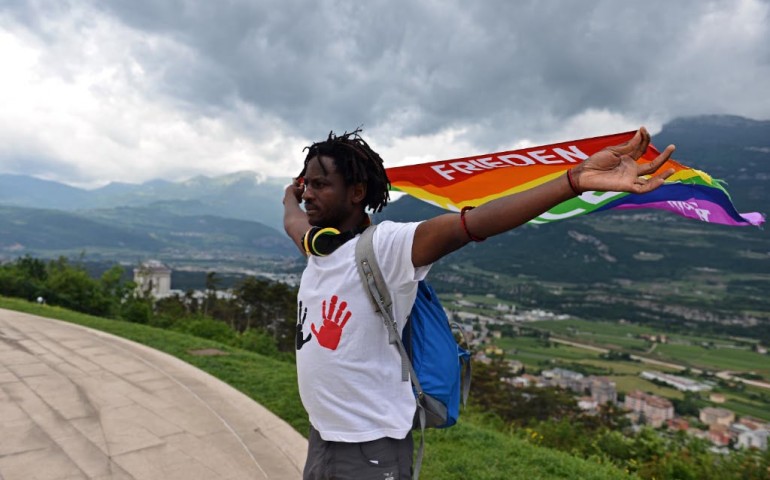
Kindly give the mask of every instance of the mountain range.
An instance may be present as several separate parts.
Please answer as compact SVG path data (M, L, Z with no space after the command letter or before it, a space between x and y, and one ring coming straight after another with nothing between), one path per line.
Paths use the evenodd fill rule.
M283 233L279 231L282 215L280 201L287 179L273 179L261 180L255 172L241 172L214 178L197 177L178 183L156 180L140 184L113 183L94 190L81 189L54 182L21 175L0 175L0 258L27 254L42 257L83 253L91 257L130 261L150 257L170 259L207 259L216 264L217 257L241 260L250 263L254 258L292 255L295 249L285 241Z
M538 304L557 308L569 304L571 309L587 315L597 310L590 305L622 303L636 295L639 312L663 318L666 308L650 308L657 300L675 305L674 318L708 317L707 311L720 318L758 318L770 321L770 300L764 299L770 288L770 238L765 230L706 224L655 211L636 211L632 213L602 213L542 226L526 226L458 251L437 264L431 276L443 291L473 291L520 296ZM197 177L180 183L157 180L137 185L116 182L93 191L21 175L0 175L0 260L26 255L41 257L82 254L103 260L133 261L151 257L168 261L177 266L230 264L248 267L264 262L287 261L296 270L298 254L282 232L282 195L288 179L260 179L256 172L243 172L213 178ZM660 150L670 143L677 144L676 160L725 180L738 211L767 211L770 198L766 184L770 177L770 122L723 115L682 118L669 122L652 140ZM443 211L408 196L392 202L377 218L407 221L429 218ZM590 296L591 302L579 300Z
M255 172L244 171L213 178L199 176L180 182L171 182L163 180L154 180L140 184L133 184L114 182L103 187L91 190L82 189L55 182L22 175L0 174L0 205L67 211L88 216L90 211L128 207L150 207L159 211L183 215L211 215L250 221L259 221L275 228L281 224L282 210L275 208L277 198L279 206L284 186L288 183L288 179L269 178L264 180Z

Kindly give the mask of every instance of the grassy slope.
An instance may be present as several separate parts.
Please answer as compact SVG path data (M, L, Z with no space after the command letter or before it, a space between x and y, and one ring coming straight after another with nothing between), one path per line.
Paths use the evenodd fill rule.
M308 430L308 421L299 399L294 365L199 338L152 327L90 316L55 307L42 306L24 301L0 296L0 307L66 321L114 334L171 354L217 377L250 396L285 420L301 433ZM428 431L422 479L528 479L580 478L585 479L622 479L630 477L612 466L600 465L579 459L564 453L538 447L489 427L473 415L464 415L459 424L451 429ZM190 355L188 351L202 348L217 348L230 353L226 356L204 357Z

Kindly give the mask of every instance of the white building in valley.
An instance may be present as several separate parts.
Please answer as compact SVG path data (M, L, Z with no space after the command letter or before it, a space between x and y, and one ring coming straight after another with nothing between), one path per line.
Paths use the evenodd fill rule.
M171 276L172 270L161 262L156 260L151 260L142 263L139 267L134 268L134 281L137 285L137 290L142 294L148 294L155 298L162 298L170 295L171 291Z

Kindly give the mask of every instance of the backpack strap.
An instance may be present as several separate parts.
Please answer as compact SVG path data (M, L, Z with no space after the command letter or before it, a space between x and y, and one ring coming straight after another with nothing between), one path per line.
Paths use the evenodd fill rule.
M378 264L374 250L373 241L373 236L377 225L373 225L365 229L355 247L355 255L357 268L361 279L364 285L365 290L371 294L371 299L377 312L381 313L385 321L385 325L389 333L389 343L393 345L396 344L396 339L399 337L397 328L392 328L386 317L391 315L392 299L388 288ZM403 381L408 380L402 375Z
M369 294L376 309L381 315L389 335L389 343L396 347L401 357L402 369L402 381L408 381L411 377L411 382L417 394L416 405L421 431L420 443L413 470L413 479L418 480L423 458L426 416L423 404L425 396L405 347L398 332L398 328L392 312L392 299L388 288L378 264L374 250L373 237L376 225L370 225L361 235L355 247L355 256L357 268L365 289Z
M412 382L418 392L423 392L412 366L411 361L399 334L397 323L392 314L392 299L376 258L373 245L373 236L376 226L370 226L362 233L361 237L356 245L355 252L357 268L365 289L370 294L370 298L374 304L376 311L380 313L382 317L389 336L389 343L396 347L401 357L402 369L402 381L408 381L411 373Z
M469 350L469 344L467 336L464 330L456 323L452 321L451 326L452 330L457 330L465 345L463 351L464 353L460 355L461 371L461 400L464 407L466 406L470 391L472 369L469 353L466 352Z

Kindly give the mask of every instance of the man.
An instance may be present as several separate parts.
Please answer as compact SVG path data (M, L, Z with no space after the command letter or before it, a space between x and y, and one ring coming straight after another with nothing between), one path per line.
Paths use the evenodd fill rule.
M387 204L389 183L380 157L356 132L328 138L309 147L302 172L284 192L284 224L286 232L308 259L298 292L297 363L300 394L311 423L308 456L304 473L304 479L409 479L413 447L411 432L416 405L410 381L402 381L400 355L388 342L386 329L371 303L358 274L354 254L358 235L370 224L366 209L378 212ZM433 262L469 243L513 229L582 191L627 191L641 194L661 186L673 169L651 177L670 156L675 148L670 146L652 162L639 165L635 162L645 152L651 137L642 127L630 142L594 154L565 175L527 191L500 198L459 214L449 213L418 223L383 222L376 230L373 241L378 262L392 296L394 317L402 328L414 302L418 281L424 278Z

